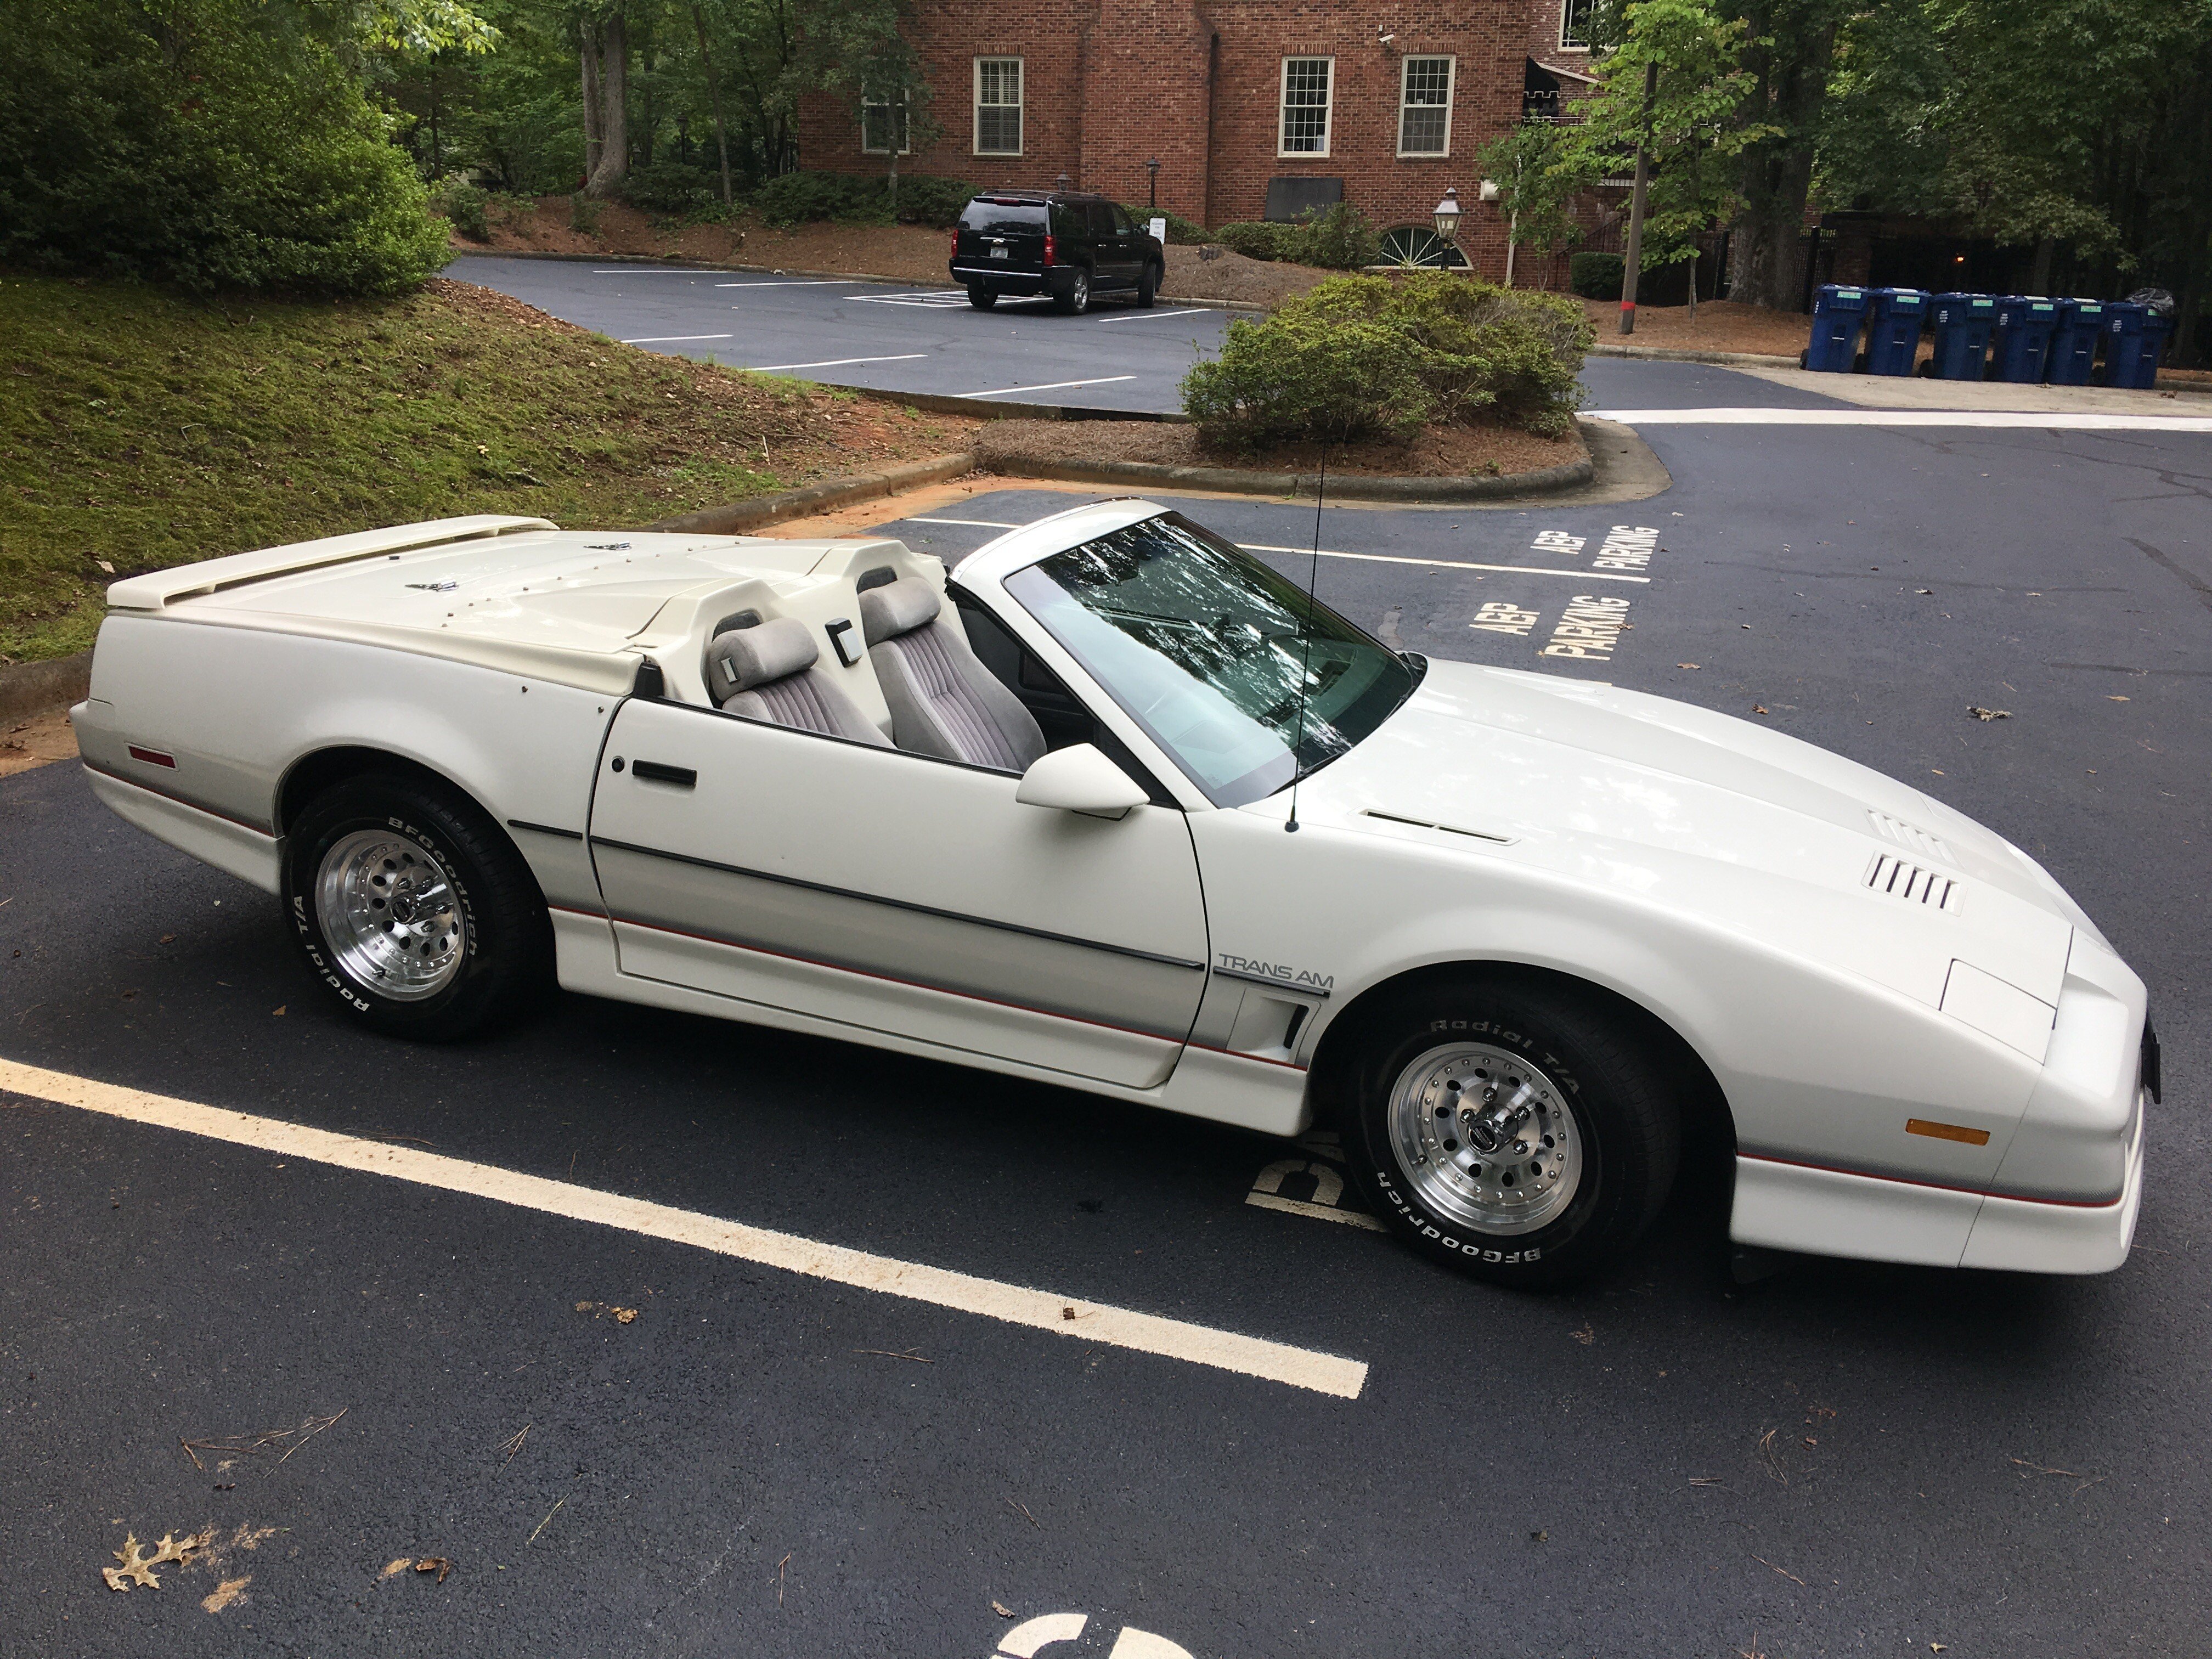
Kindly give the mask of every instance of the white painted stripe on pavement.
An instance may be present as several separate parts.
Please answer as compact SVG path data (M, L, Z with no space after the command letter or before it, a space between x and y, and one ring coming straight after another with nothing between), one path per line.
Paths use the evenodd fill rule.
M589 274L604 275L682 275L696 278L732 274L727 272L702 268L593 268Z
M1368 1371L1366 1363L1179 1321L908 1261L441 1154L129 1089L0 1059L0 1091L362 1173L376 1175L670 1242L860 1289L873 1291L1092 1342L1170 1358L1347 1399L1358 1398Z
M750 372L769 373L822 367L843 366L876 362L919 360L929 354L916 353L896 356L861 357L780 365L751 367Z
M1717 408L1587 410L1588 415L1630 425L1762 425L1922 427L2097 430L2212 432L2212 416L2100 412L1866 409Z
M1138 378L1133 374L1119 375L1055 383L1013 386L953 395L963 398L975 399L1020 392L1071 387L1079 387L1129 380Z
M1401 563L1437 568L1451 568L1572 578L1588 581L1620 581L1647 585L1650 580L1648 576L1515 565L1482 563L1320 550L1319 557ZM1247 550L1267 551L1311 557L1316 551L1312 548L1249 544L1237 544Z
M1280 1195L1255 1190L1247 1194L1246 1203L1252 1206L1304 1217L1337 1222L1387 1234L1388 1224L1371 1214L1309 1201L1285 1198Z
M730 332L682 337L643 337L621 340L621 343L643 343L691 342L728 339L734 337Z
M845 279L781 279L773 280L715 283L715 287L721 289L793 288L804 286L842 285Z
M969 527L980 527L1011 531L1024 527L1024 526L997 521L977 520L963 519L915 516L902 521L908 522Z
M1130 320L1146 320L1193 314L1200 314L1204 307L1192 307L1171 310L1136 310L1094 318L1095 321L1104 323Z

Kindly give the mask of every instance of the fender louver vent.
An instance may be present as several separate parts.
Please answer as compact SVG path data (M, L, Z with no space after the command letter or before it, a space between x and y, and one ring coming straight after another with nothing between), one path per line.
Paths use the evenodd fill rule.
M1947 845L1939 836L1880 811L1869 809L1869 817L1877 833L1896 843L1923 857L1947 862L1952 861L1952 855Z
M1872 890L1904 901L1953 912L1960 910L1963 895L1963 884L1948 875L1910 863L1888 854L1875 854L1866 878L1866 885Z

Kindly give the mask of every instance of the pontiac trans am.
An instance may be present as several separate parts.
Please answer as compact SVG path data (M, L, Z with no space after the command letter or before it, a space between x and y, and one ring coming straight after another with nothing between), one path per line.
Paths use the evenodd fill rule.
M2141 1196L2144 1105L2160 1089L2144 988L2077 904L2026 853L1921 792L1786 736L1680 702L1563 678L1430 659L1388 647L1214 533L1153 503L1083 506L1005 535L947 574L899 542L564 532L537 519L457 519L242 554L117 582L76 726L93 788L131 823L276 896L303 962L343 1016L392 1035L449 1040L524 1008L550 986L961 1062L1290 1137L1330 1120L1366 1199L1410 1246L1483 1278L1536 1286L1578 1278L1626 1253L1668 1195L1687 1144L1727 1160L1730 1237L1749 1246L1911 1263L2093 1273L2125 1259Z

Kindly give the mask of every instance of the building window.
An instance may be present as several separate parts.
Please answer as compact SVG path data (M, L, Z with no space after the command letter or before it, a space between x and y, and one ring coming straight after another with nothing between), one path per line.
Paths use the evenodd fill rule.
M1447 56L1409 56L1403 59L1401 117L1398 151L1400 157L1448 155L1455 59Z
M903 100L896 105L886 100L866 99L862 104L861 146L864 154L890 155L895 134L898 155L910 154L910 137L907 106Z
M1328 156L1329 152L1333 59L1328 58L1292 58L1283 59L1279 149L1280 156Z
M1562 0L1559 45L1562 51L1587 51L1589 47L1589 28L1595 0Z
M980 58L975 60L974 152L980 155L1019 156L1023 149L1023 60L1018 58Z

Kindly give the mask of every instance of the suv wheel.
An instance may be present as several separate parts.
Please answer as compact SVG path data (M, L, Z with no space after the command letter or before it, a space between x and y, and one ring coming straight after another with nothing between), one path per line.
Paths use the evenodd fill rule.
M989 310L994 307L999 297L996 293L980 284L970 284L967 290L969 301L972 307L980 310Z
M389 1034L433 1042L456 1038L521 1010L551 984L554 951L549 915L533 876L512 842L475 804L448 787L399 775L370 775L337 784L309 803L287 836L282 881L283 906L307 966L342 1006L362 1023Z
M1067 289L1054 295L1054 307L1063 314L1080 314L1089 308L1091 298L1091 279L1088 270L1078 268Z
M1160 267L1149 262L1144 267L1138 283L1135 302L1139 307L1148 308L1153 307L1162 276Z
M1580 1279L1620 1260L1650 1222L1670 1189L1679 1160L1679 1091L1643 1036L1600 1000L1546 987L1485 977L1414 990L1380 1013L1370 1028L1346 1134L1353 1170L1374 1208L1413 1249L1478 1278L1522 1288L1547 1288Z

